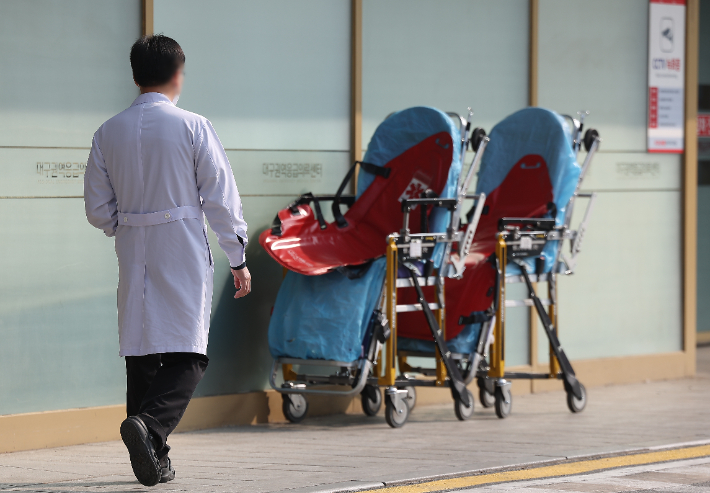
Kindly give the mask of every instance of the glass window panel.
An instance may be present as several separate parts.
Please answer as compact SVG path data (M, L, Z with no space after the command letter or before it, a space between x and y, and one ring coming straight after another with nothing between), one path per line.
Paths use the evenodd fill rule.
M509 114L528 104L528 64L529 4L527 0L492 2L484 0L461 0L441 2L402 0L379 1L365 0L363 4L363 148L367 144L376 127L389 113L414 106L432 106L444 111L452 111L464 115L469 105L475 112L473 124L489 131L493 125Z
M104 121L128 106L139 94L132 80L129 58L130 46L140 34L141 13L139 0L104 1L80 0L3 0L0 4L0 115L0 146L29 146L90 147L93 134Z
M581 0L539 0L539 82L538 105L563 113L573 114L580 110L590 110L589 124L598 129L603 139L602 150L646 151L648 48L648 0L597 0L593 2Z
M204 115L212 121L225 147L239 149L349 150L350 78L350 2L345 0L304 0L297 2L285 0L212 0L197 2L186 0L155 0L155 30L174 38L180 43L186 54L186 81L178 106Z

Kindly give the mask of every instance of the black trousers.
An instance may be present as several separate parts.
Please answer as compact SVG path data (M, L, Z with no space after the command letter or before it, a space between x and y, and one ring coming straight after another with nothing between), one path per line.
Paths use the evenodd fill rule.
M169 435L178 425L191 399L197 385L203 377L209 361L205 355L194 353L164 353L141 356L125 356L127 375L127 416L139 415L154 437L157 443L156 451L159 458L165 457L170 449L166 442Z

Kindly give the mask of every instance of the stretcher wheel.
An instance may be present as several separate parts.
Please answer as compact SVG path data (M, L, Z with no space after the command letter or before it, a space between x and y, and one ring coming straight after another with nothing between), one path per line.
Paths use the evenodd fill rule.
M282 407L283 413L290 423L300 423L304 418L308 410L308 403L305 397L301 394L282 394L283 402Z
M416 392L416 388L412 386L411 386L409 387L403 388L408 391L407 392L406 400L408 405L409 411L413 410L416 404L417 396Z
M510 413L512 409L512 394L508 391L506 400L506 394L502 387L496 386L495 393L495 408L496 414L499 418L503 419L507 417Z
M599 134L597 130L591 128L586 131L583 140L585 149L588 153L591 148L593 143L594 143L595 139L599 137Z
M486 133L484 129L476 126L472 132L469 140L471 147L473 151L477 151L484 137L486 137Z
M361 401L363 412L368 416L376 416L380 409L382 404L382 395L379 387L375 386L367 385L361 394Z
M484 378L478 378L477 382L479 389L479 398L481 405L485 408L492 408L495 404L495 397L494 393L489 392Z
M580 382L579 384L582 395L582 399L578 399L571 391L567 391L567 403L569 410L573 413L578 413L583 411L586 406L587 401L586 390L584 386Z
M399 399L399 405L396 404L394 398L393 400L388 394L386 397L386 404L385 415L386 421L391 428L400 428L406 423L409 413L409 409L406 398Z
M454 402L454 410L457 418L461 421L465 421L469 419L473 414L474 410L474 398L472 393L467 389L464 390L468 395L470 405L466 406L461 400L457 398Z

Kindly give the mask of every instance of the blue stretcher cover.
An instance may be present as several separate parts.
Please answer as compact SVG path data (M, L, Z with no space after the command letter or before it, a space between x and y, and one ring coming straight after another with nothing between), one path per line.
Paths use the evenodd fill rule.
M366 333L383 283L386 264L385 258L376 259L362 277L351 279L338 271L316 276L308 276L289 271L280 288L269 325L269 345L272 356L305 359L320 359L352 362L361 357ZM441 197L451 198L456 196L456 188L462 165L461 160L459 129L445 113L430 107L416 107L396 112L379 125L369 144L363 161L383 167L393 159L431 136L445 132L449 133L454 146L452 162L444 189L439 193ZM433 231L444 231L448 222L447 211L432 212L429 225ZM364 172L358 177L357 198L373 183L374 176ZM435 252L441 262L442 249ZM382 238L383 245L387 238Z
M570 128L566 120L555 112L542 108L533 107L521 110L507 117L493 128L490 134L490 139L479 170L476 192L490 194L501 185L508 174L525 156L534 155L542 156L546 164L552 188L553 203L556 207L556 224L561 225L564 220L567 204L575 191L579 180L581 169L577 162L573 148ZM545 259L545 272L549 272L553 267L560 242L548 242L543 252ZM509 264L506 273L510 275L518 275L520 271L516 265ZM527 259L528 271L534 272L534 259ZM516 200L515 196L508 200Z
M269 347L273 357L287 357L303 359L324 359L348 362L354 361L361 357L363 350L363 340L381 291L384 279L386 259L383 257L374 261L362 278L351 279L337 271L318 276L308 276L289 271L283 281L277 297L269 328Z

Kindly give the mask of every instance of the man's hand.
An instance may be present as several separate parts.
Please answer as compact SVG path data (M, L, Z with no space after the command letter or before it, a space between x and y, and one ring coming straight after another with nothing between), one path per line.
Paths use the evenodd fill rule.
M237 299L246 296L251 290L251 276L248 269L245 265L243 268L239 270L231 269L234 279L234 285L237 292L235 293L234 298Z

